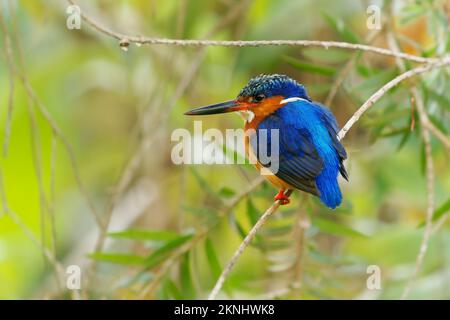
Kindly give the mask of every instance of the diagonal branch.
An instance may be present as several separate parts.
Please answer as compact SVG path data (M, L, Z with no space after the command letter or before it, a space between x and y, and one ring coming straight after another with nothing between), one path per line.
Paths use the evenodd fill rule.
M342 128L337 137L341 140L343 139L348 131L359 119L366 111L386 93L391 89L396 86L403 81L410 78L420 74L428 72L435 69L450 65L450 55L441 59L437 62L428 64L414 68L399 75L387 83L372 95L354 114L347 122Z

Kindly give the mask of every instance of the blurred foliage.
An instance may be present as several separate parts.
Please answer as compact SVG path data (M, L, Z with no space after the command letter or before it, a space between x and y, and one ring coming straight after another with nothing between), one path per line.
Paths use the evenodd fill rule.
M65 145L33 102L30 113L27 93L16 76L9 151L0 161L6 204L65 267L75 264L83 267L83 297L99 298L204 299L243 237L271 203L276 190L265 182L242 195L258 174L249 165L237 166L208 165L176 166L170 160L172 129L192 127L192 119L181 114L189 108L233 98L250 77L260 73L286 73L305 85L314 100L324 102L340 76L344 80L329 104L341 126L372 93L400 73L393 58L334 49L283 47L233 48L208 47L131 46L125 53L116 41L93 30L83 21L81 30L67 30L65 1L11 1L14 10L9 12L7 0L0 2L1 12L12 35L16 24L18 37L13 38L14 65L19 65L18 42L23 50L26 77L73 148L80 178L100 217L113 217L101 252L95 249L98 229L85 195L81 191ZM345 202L335 212L323 207L315 198L295 192L291 205L280 209L256 237L227 280L221 298L383 299L398 298L412 272L422 235L426 203L423 148L418 117L408 89L413 83L420 89L432 123L447 136L450 129L449 70L442 69L404 83L387 93L352 129L344 142L349 153L349 183L341 181ZM369 1L236 1L232 0L116 1L79 1L82 10L100 22L124 33L173 38L250 39L312 39L363 43L367 41L366 12ZM387 32L393 33L403 51L423 56L441 56L450 51L450 6L447 0L377 1L382 9L383 26L370 42L375 46L388 47ZM0 217L0 298L70 298L56 288L53 268L43 256L42 251L5 212ZM447 222L432 236L424 267L412 291L412 298L450 298L450 228ZM448 151L433 137L432 146L436 178L435 221L448 214L450 207L450 177ZM7 120L9 81L4 32L0 65L0 95L2 139ZM205 128L241 128L241 120L232 116L217 116L202 123ZM366 290L367 266L378 265L382 271L382 290ZM88 269L94 261L97 268Z

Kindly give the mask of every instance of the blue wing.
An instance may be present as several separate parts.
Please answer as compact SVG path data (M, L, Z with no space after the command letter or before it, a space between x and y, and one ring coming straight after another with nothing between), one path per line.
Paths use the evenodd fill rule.
M339 195L332 201L340 202L340 192L335 188L331 191L325 190L331 183L326 181L327 186L323 187L323 180L334 180L332 183L337 185L336 176L332 179L334 167L339 166L339 171L346 180L348 176L342 161L347 157L345 149L337 138L339 129L332 113L326 108L315 103L299 101L288 104L267 117L260 123L257 129L258 134L250 138L250 142L259 160L258 140L261 130L267 130L268 144L267 150L271 150L271 129L278 129L279 137L279 152L277 156L271 155L272 161L279 161L274 164L279 170L273 173L281 179L299 189L322 197L327 197L330 192ZM316 184L320 182L320 189ZM328 170L323 170L326 165ZM321 178L317 179L322 172Z
M343 160L347 159L347 154L345 149L338 139L337 136L339 129L336 120L334 116L329 109L319 104L318 105L321 110L322 116L322 120L332 140L333 146L339 156L340 163L339 170L342 176L348 181L348 174L343 164Z
M276 176L297 188L315 195L319 195L314 179L319 175L323 167L323 162L318 154L308 131L302 128L298 128L291 124L287 124L276 112L263 120L258 127L257 134L250 137L250 143L257 157L260 161L258 145L259 146L258 140L261 136L262 130L267 130L267 150L271 151L272 135L272 129L278 129L279 135L279 149L275 148L276 154L269 155L275 163L269 164L273 167L278 168L278 172L273 172ZM261 163L267 167L266 163Z

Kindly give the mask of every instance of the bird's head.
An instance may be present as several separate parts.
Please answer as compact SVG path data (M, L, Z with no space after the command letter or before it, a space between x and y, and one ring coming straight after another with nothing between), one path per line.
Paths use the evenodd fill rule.
M233 112L241 112L246 118L249 123L256 117L264 117L274 112L274 111L290 102L298 100L306 100L311 101L306 92L305 87L286 75L274 74L272 75L260 75L251 79L245 87L241 90L236 99L217 104L202 107L191 110L185 113L187 115L206 115Z

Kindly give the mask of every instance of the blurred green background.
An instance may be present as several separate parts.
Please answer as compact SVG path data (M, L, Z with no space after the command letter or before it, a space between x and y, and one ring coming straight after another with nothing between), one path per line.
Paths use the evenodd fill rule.
M154 299L205 298L225 265L251 226L271 203L276 190L266 183L260 183L248 194L239 197L259 176L249 165L174 165L171 160L171 132L178 127L192 130L193 119L181 115L190 108L234 98L250 77L263 73L284 73L304 84L313 100L328 103L341 126L372 93L400 73L394 59L383 56L335 49L288 47L229 48L132 45L124 52L117 41L96 31L83 20L79 31L66 28L66 1L0 1L0 5L2 20L0 74L0 117L3 154L1 158L3 212L0 216L0 298L141 298ZM343 205L333 212L308 195L295 193L290 206L283 207L260 232L227 281L220 298L383 299L398 298L413 271L423 232L426 207L425 157L418 114L411 104L410 85L418 87L432 122L447 136L450 129L449 68L401 84L382 98L351 130L343 142L350 156L346 163L351 181L341 181L344 197ZM138 34L154 37L233 40L286 39L336 40L389 47L388 36L392 35L402 51L423 56L442 56L450 51L449 21L450 5L449 1L284 1L251 0L109 1L78 1L82 11L106 27L131 35ZM423 268L409 298L450 299L450 227L442 218L450 208L449 152L432 136L432 146L435 174L435 222L443 221L432 235ZM203 128L242 128L242 120L232 115L207 118ZM82 269L81 291L66 291L66 268L74 264ZM381 30L368 30L366 9L371 3L381 7ZM376 264L381 270L381 290L367 290L367 266ZM13 105L10 137L6 133L12 64L14 71ZM103 236L93 215L110 222ZM13 61L8 65L7 41L11 43ZM328 96L335 85L338 94Z

